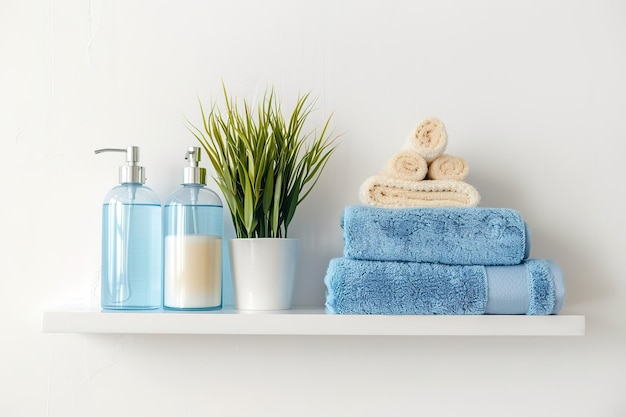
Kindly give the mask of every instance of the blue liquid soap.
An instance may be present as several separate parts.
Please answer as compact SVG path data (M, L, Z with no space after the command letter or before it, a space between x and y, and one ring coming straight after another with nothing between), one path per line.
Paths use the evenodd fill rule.
M101 307L107 309L156 309L160 307L161 297L162 246L161 241L161 206L153 204L127 204L119 202L103 205Z
M162 293L163 244L162 239L162 207L156 195L149 187L144 185L145 179L143 167L137 165L139 158L139 147L132 146L125 149L100 149L95 152L125 152L127 165L120 167L119 174L120 184L112 189L105 197L102 210L102 258L101 281L101 308L106 309L157 309L161 307Z

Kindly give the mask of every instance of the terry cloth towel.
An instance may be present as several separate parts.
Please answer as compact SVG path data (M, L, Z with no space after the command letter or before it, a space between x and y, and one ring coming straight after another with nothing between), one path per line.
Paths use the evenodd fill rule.
M336 258L331 260L325 277L326 291L326 308L329 313L343 314L437 315L525 314L530 315L558 314L562 305L565 292L560 270L554 261L531 259L520 265L495 267L475 265L466 266L407 262L384 262Z
M446 154L439 157L432 161L428 167L427 176L429 179L436 180L464 180L467 176L469 172L469 166L465 160L465 159Z
M357 205L344 207L341 219L344 242L344 254L345 258L386 261L429 262L462 265L516 265L530 256L530 236L528 227L518 211L506 208L485 208L481 207L467 208L450 207L444 208L411 208L395 209Z
M404 144L402 149L412 149L416 150L425 158L427 162L431 162L436 158L444 153L448 140L446 129L442 121L436 118L429 118L422 121L412 130Z
M428 164L422 155L415 150L402 150L393 156L388 160L380 171L380 175L410 181L420 181L425 178L428 170Z
M480 200L480 195L474 187L464 181L448 180L438 180L408 181L377 175L368 178L363 182L359 190L359 198L361 203L372 206L392 208L413 207L470 207L477 206Z

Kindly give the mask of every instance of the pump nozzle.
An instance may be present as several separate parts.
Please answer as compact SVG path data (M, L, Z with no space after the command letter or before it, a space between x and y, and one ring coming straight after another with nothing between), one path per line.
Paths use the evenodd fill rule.
M185 154L185 159L189 162L188 166L184 168L183 177L183 184L201 184L206 185L206 169L198 166L198 164L201 159L201 149L198 147L189 147Z
M120 183L145 183L145 179L144 168L137 165L139 158L139 147L135 146L130 146L124 149L116 148L107 148L95 150L95 154L106 152L122 152L126 153L126 166L120 166L119 171L119 179Z

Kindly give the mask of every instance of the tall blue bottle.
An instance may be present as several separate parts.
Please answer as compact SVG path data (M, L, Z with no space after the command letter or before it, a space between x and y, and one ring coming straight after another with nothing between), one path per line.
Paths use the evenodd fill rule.
M160 202L153 190L145 185L145 176L143 167L137 165L139 158L139 147L131 146L124 149L99 149L94 153L111 152L126 152L126 165L119 168L119 185L113 188L105 197L102 212L102 260L101 283L101 308L106 309L157 309L161 307L162 287L162 210Z
M205 186L206 169L197 166L200 159L200 147L189 147L184 158L188 160L188 166L184 168L182 186L172 194L164 204L164 292L163 306L167 309L192 310L209 310L222 308L222 246L223 224L223 207L219 196Z

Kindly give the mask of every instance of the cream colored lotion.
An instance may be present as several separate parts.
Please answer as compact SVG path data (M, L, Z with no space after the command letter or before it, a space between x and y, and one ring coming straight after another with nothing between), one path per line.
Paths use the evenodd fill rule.
M184 309L195 308L199 309L217 307L221 304L222 266L222 240L219 236L197 235L171 235L165 237L164 305L163 307Z

